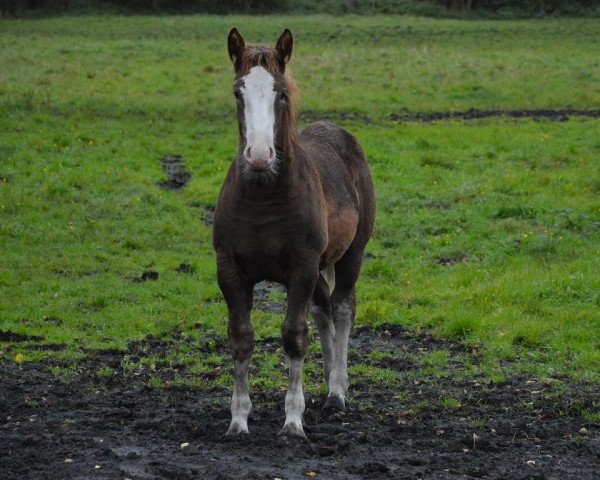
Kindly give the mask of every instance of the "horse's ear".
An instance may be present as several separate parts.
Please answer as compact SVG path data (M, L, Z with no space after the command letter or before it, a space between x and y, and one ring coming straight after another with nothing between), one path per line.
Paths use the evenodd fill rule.
M236 70L238 69L240 65L243 52L245 47L245 43L242 37L236 28L234 26L229 33L228 38L228 52L231 60Z
M283 68L289 61L291 57L293 45L293 38L290 30L286 28L279 38L276 45L276 50L278 54L280 62Z

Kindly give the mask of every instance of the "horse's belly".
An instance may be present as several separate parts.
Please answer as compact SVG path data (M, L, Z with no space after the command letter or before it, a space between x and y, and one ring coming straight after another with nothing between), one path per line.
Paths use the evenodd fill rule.
M328 223L328 244L326 250L322 256L321 261L321 269L325 268L337 262L344 254L351 244L356 234L359 218L358 212L353 209L346 208L329 216Z

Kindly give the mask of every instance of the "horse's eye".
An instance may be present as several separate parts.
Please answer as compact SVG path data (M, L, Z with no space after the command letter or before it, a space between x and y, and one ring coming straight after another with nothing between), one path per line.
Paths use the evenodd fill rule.
M238 102L242 100L242 96L240 92L236 90L233 92L235 97Z
M282 91L280 94L280 100L283 101L287 101L288 99L288 95L287 91Z

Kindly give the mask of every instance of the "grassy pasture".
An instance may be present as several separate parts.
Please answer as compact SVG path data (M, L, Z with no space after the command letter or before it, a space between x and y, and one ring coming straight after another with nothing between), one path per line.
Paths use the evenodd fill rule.
M119 348L149 335L168 336L176 329L195 339L211 334L224 339L226 310L216 283L210 228L202 222L203 206L213 205L235 148L236 129L225 40L229 27L236 25L248 41L274 42L284 26L294 31L296 44L291 66L302 93L302 110L312 117L351 118L342 122L363 143L374 174L379 208L376 230L358 289L357 325L401 324L476 345L483 361L471 368L494 379L514 370L541 376L564 375L596 381L600 380L600 120L573 117L568 122L498 119L425 123L388 121L390 113L491 109L596 108L600 107L600 33L594 20L498 21L464 21L390 17L122 17L110 16L0 22L0 136L0 330L26 336L15 342L8 334L0 346L5 361L35 361L49 357L57 374L68 373L72 362L96 349ZM158 158L168 154L182 154L193 178L185 189L175 192L157 187L163 176ZM162 358L142 358L139 363L178 362L200 374L223 361L222 357L200 357L181 347ZM281 355L260 353L254 382L261 385L284 382L272 372ZM258 339L277 336L282 317L256 309L253 317ZM357 365L354 373L389 382L385 369L363 373ZM134 282L147 269L159 272L158 281ZM432 358L429 367L444 371L444 359ZM196 269L187 275L175 271L182 262ZM229 383L227 372L213 382Z

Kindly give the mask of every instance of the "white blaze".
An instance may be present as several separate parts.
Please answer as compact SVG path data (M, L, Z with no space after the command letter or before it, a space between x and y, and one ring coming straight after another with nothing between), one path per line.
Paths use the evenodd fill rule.
M275 118L274 105L275 101L274 78L263 66L254 66L244 78L244 86L240 89L244 100L244 107L246 130L246 156L249 160L253 159L264 160L268 159L273 160L274 154L274 132Z

